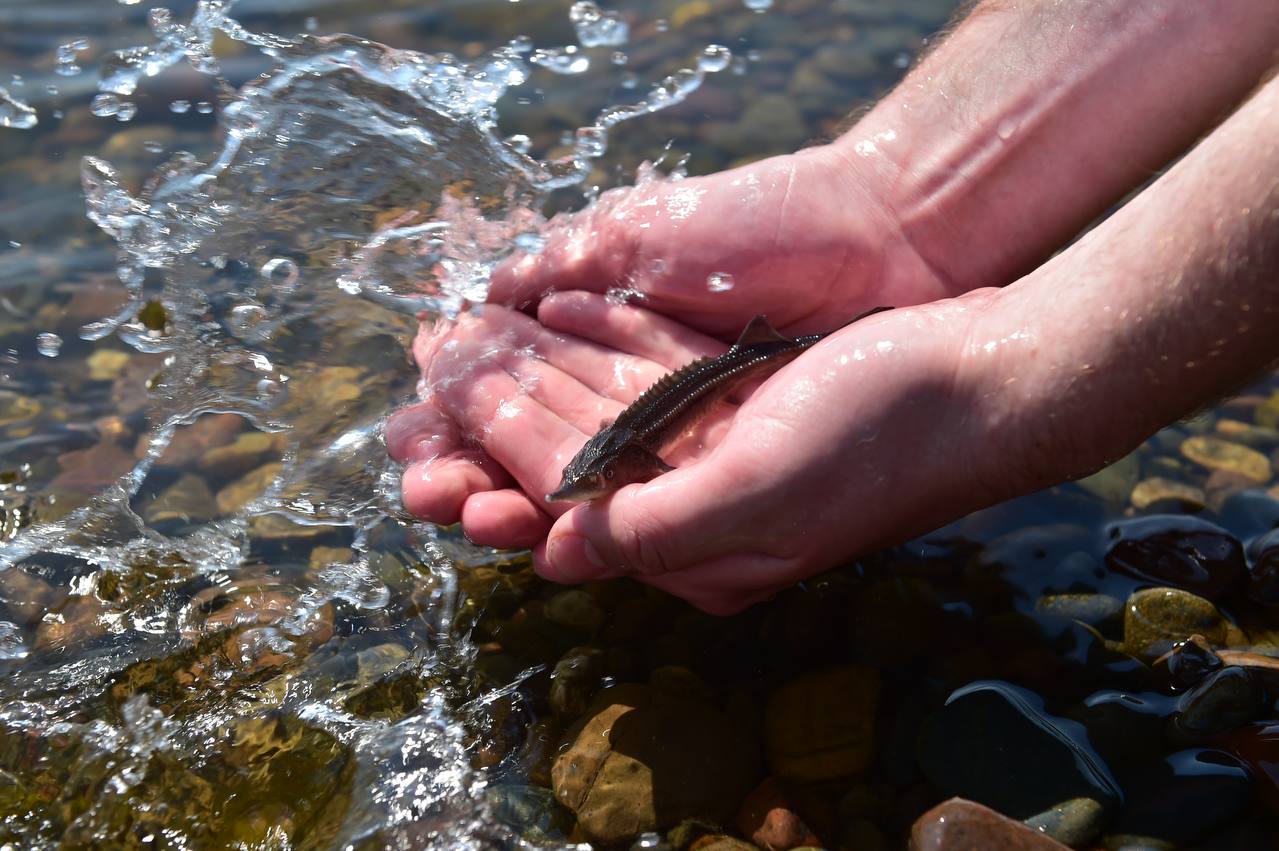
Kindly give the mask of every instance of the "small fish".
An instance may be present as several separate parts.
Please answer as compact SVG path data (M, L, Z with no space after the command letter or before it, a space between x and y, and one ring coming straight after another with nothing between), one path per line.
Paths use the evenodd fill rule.
M761 314L748 324L733 347L720 356L701 358L661 378L611 422L607 420L564 469L560 486L546 497L546 501L580 501L601 498L628 484L647 481L672 469L657 453L662 446L688 428L708 410L712 403L743 381L788 362L831 333L812 334L791 339L780 335ZM855 317L849 324L872 314L891 309L881 306Z

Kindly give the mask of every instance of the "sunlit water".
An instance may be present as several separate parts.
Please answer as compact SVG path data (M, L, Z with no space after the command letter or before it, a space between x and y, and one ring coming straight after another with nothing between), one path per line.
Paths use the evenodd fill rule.
M0 554L0 787L0 839L21 846L253 847L484 847L567 841L557 822L531 824L508 790L530 795L540 700L523 688L556 660L522 652L488 653L475 631L511 598L539 594L522 558L473 548L454 534L411 521L398 506L398 470L386 459L379 432L386 413L412 396L415 377L405 354L419 315L448 317L484 296L490 269L513 249L537 250L543 216L634 177L642 160L663 158L699 171L801 145L900 73L952 4L919 0L889 13L861 3L642 3L623 14L589 3L398 4L367 17L340 3L199 2L162 9L148 3L0 7L0 150L12 150L0 172L0 430L5 542ZM806 47L859 44L862 72L833 78L799 74L799 39ZM748 135L735 123L743 101L799 90L802 106ZM713 274L707 290L730 291L731 275Z

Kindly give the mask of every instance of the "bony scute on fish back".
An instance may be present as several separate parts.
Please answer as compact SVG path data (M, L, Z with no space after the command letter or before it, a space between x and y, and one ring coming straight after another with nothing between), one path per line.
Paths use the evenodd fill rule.
M605 423L565 467L559 487L545 497L548 502L590 500L605 497L628 484L645 482L673 469L657 452L701 417L715 400L723 397L743 381L783 365L833 332L787 338L778 333L761 314L748 324L734 345L724 355L699 359L659 379L613 421ZM891 307L878 307L854 317L848 324Z

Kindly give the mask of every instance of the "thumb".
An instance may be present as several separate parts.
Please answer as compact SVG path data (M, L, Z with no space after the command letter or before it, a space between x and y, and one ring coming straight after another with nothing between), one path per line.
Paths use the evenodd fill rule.
M722 555L755 548L756 544L749 532L756 524L746 523L739 487L732 486L723 469L712 457L663 475L650 482L621 489L609 499L582 505L561 516L552 528L544 551L534 561L540 573L550 580L569 583L627 575L654 577L678 571Z

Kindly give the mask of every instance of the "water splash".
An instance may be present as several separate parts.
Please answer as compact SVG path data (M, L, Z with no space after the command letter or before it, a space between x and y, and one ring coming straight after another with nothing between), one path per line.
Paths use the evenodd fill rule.
M38 125L38 119L34 109L11 95L6 88L0 87L0 127L8 127L16 129L29 129Z

